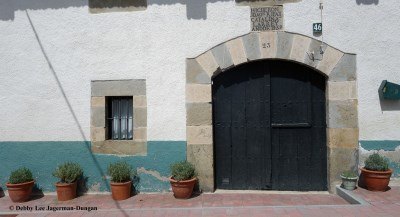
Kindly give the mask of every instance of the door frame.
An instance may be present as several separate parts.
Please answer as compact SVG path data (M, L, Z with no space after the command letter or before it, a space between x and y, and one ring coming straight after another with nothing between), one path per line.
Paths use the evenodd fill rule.
M281 32L254 32L246 34L220 44L193 58L186 59L186 124L187 160L195 165L198 175L200 190L209 192L215 190L214 175L214 168L212 112L212 79L220 73L238 65L257 60L270 59L278 59L296 62L312 68L327 77L326 91L327 159L327 178L329 191L333 192L340 181L339 176L342 170L357 169L359 132L358 125L358 106L356 66L356 55L343 52L335 48L310 37L295 33Z

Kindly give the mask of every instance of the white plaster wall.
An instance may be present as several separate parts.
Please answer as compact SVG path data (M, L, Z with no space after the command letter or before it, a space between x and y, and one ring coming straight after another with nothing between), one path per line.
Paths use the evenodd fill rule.
M195 56L218 44L234 37L248 33L250 29L249 8L236 6L233 0L210 0L206 1L190 0L148 0L149 4L145 11L90 14L85 0L60 1L36 0L36 3L20 0L0 0L0 141L27 141L90 140L90 81L102 79L147 79L148 113L148 140L186 140L185 85L185 58ZM400 77L397 73L400 63L397 59L400 55L400 29L395 26L400 17L395 10L400 7L400 2L393 0L380 1L377 5L366 5L361 2L372 2L365 0L338 0L325 2L324 19L324 38L327 43L344 51L358 54L358 69L360 138L365 140L384 139L400 140L400 103L382 105L386 111L382 111L377 91L382 79L400 83ZM306 0L299 3L285 4L285 30L312 36L312 23L320 21L319 0ZM28 20L26 12L28 12L55 73L50 69Z

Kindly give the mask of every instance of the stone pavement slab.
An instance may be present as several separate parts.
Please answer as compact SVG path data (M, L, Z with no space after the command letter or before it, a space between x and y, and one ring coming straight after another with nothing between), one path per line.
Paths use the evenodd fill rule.
M372 192L359 188L352 192L352 194L367 201L367 204L359 205L350 204L339 196L331 194L279 194L257 193L208 193L197 195L187 200L181 200L175 199L171 193L149 194L138 194L126 200L117 202L112 200L110 195L87 195L81 196L73 200L64 202L58 202L55 196L48 195L36 198L24 203L12 203L8 197L0 198L0 214L12 214L20 216L93 216L97 217L108 216L182 216L186 217L195 216L241 216L245 217L250 216L321 216L325 217L348 216L355 216L396 217L400 216L400 187L394 187L386 192ZM75 208L74 211L56 210L64 208ZM37 207L43 207L52 210L38 211ZM16 210L16 208L27 208L31 206L32 210ZM78 205L82 209L89 209L92 207L93 210L76 210Z

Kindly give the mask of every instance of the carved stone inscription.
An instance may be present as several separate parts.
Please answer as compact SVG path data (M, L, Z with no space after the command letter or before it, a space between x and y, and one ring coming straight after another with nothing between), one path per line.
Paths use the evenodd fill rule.
M278 30L282 30L283 28L283 7L281 6L274 6L272 7L263 7L251 8L251 25L252 31L265 31Z

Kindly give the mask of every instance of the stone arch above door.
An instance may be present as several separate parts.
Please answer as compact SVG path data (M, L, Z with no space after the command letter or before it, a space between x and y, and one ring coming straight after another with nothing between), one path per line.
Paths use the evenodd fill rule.
M198 174L200 188L204 191L214 191L214 184L212 107L212 78L218 74L232 67L252 61L267 59L282 59L296 62L314 68L327 77L327 102L326 106L327 118L328 182L329 191L334 191L335 185L339 183L339 175L342 171L357 168L358 148L358 121L356 71L356 55L343 52L335 48L325 44L321 47L321 42L310 37L290 32L253 32L225 42L216 46L194 58L186 59L186 73L187 155L187 160L195 164ZM322 48L323 55L319 54Z

